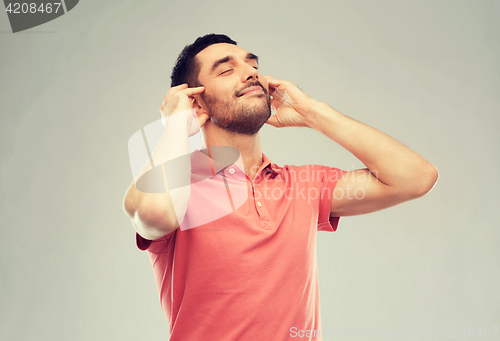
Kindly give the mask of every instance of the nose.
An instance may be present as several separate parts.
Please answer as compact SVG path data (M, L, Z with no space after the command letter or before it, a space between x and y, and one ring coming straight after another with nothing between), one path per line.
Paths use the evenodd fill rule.
M254 80L258 80L259 78L258 70L253 67L253 66L246 64L246 66L244 70L244 80L247 81L254 79Z

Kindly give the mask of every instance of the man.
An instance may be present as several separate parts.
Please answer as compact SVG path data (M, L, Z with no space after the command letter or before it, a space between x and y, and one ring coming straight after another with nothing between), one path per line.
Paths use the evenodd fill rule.
M162 138L150 157L160 160L166 193L147 193L136 188L137 181L130 186L124 201L124 207L136 230L137 244L140 249L147 250L152 263L162 306L170 325L171 340L321 340L318 280L315 248L317 231L335 231L340 217L369 213L420 197L429 192L437 181L438 173L434 166L404 145L379 131L344 115L325 104L312 99L291 83L258 74L258 57L239 47L228 36L211 34L198 39L182 51L173 70L171 87L160 108L162 115L168 118ZM259 131L265 122L275 127L303 126L317 130L344 147L368 167L348 172L335 168L316 165L280 167L271 162L261 150ZM206 149L192 153L190 161L182 156L190 154L188 138L202 128ZM218 162L214 151L223 145L238 151L238 162ZM191 184L173 186L172 160L184 160L178 176L190 176ZM203 163L212 171L200 177ZM144 169L135 179L147 173ZM271 107L275 108L275 115L271 115Z

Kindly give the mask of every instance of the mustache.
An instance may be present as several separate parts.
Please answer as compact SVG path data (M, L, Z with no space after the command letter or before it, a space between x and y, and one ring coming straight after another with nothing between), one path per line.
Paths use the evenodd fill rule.
M268 95L268 92L262 85L258 80L254 80L256 81L249 82L237 93L236 97L239 97L246 89L251 87L254 86L258 86L263 90L266 95Z

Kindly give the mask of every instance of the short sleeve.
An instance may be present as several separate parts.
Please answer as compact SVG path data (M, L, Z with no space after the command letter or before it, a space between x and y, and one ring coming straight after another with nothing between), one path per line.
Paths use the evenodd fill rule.
M148 249L152 242L152 240L146 239L141 236L136 232L136 244L137 246L140 250L144 251Z
M168 252L168 248L170 243L174 237L178 229L162 237L155 240L150 240L145 238L141 236L136 232L136 244L139 249L143 251L148 251L156 254L160 254Z
M317 230L322 231L335 232L337 229L339 221L339 217L330 217L331 202L334 190L336 185L338 181L347 171L332 167L322 166L323 173L322 171L323 176L321 180L321 191L319 207L318 222L318 226Z

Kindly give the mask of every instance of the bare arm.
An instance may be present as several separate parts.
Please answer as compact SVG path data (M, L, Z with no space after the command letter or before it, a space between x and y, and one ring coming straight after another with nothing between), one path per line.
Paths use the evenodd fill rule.
M152 193L147 193L141 192L136 188L135 183L132 183L126 193L123 204L125 212L131 219L134 228L144 239L155 240L175 230L179 226L172 200L168 192L164 194Z
M438 173L435 167L421 156L400 142L374 128L346 116L325 104L316 101L309 114L312 128L324 134L348 150L368 167L367 168L350 171L339 180L336 186L336 192L333 196L331 207L331 216L346 216L367 213L383 209L423 196L431 190L437 181Z
M438 178L438 172L434 166L409 148L387 135L367 125L346 116L325 104L310 98L290 82L277 80L271 77L266 77L270 86L270 92L273 97L272 104L276 109L276 115L272 116L267 123L276 127L299 126L309 127L324 134L348 150L368 167L364 169L360 169L348 172L338 181L331 203L331 216L345 216L361 214L372 212L393 206L403 202L423 196L431 190Z
M181 157L190 154L188 137L198 131L208 118L207 114L201 114L193 119L193 101L192 96L203 92L204 88L187 88L186 83L170 89L160 108L162 115L167 118L164 132L160 141L151 154L151 159L156 167L162 167L164 193L148 193L147 188L159 185L147 182L152 181L158 181L158 177L149 179L147 172L152 168L149 163L134 177L134 181L127 190L123 203L125 213L129 216L136 231L143 237L150 240L157 239L173 231L178 228L185 214L190 195L189 178L187 185L179 188L169 189L166 173L170 170L164 168L164 164L170 160L177 159L181 161L182 173L189 177L190 173L190 159ZM139 178L141 182L140 188L144 191L137 190Z

